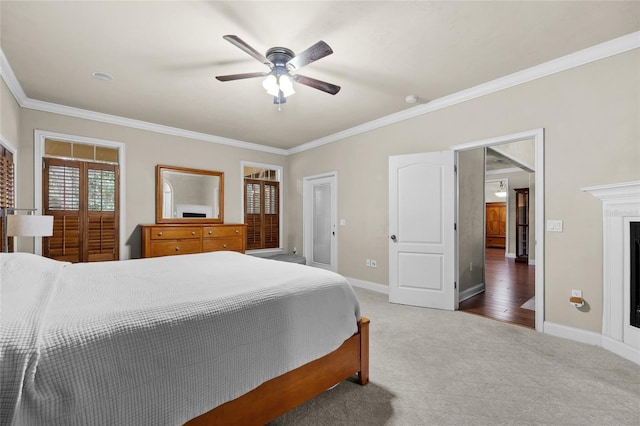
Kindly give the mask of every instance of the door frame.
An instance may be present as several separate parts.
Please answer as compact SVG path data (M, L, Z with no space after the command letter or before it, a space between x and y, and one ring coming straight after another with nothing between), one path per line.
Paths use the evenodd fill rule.
M329 179L332 190L332 223L334 235L331 241L331 264L329 270L336 272L338 271L338 264L337 223L337 209L338 175L337 171L333 171L315 175L303 177L303 249L307 264L310 265L312 261L313 242L311 237L312 233L313 204L312 203L312 191L313 183L321 179Z
M497 145L528 140L534 140L535 150L535 218L536 223L535 232L535 252L536 256L535 263L535 329L539 332L544 333L544 249L544 232L545 228L544 203L544 128L539 128L521 132L480 140L458 145L450 146L451 149L457 152ZM456 266L456 282L458 279L458 269ZM458 245L458 237L456 234L456 248ZM458 257L457 248L456 250L456 264Z

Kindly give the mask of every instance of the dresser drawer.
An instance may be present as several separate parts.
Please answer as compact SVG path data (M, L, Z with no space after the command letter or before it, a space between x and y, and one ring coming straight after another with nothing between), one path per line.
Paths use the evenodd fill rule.
M203 228L203 238L222 237L227 237L244 236L244 226L239 226L235 225L233 226L208 226Z
M153 240L162 240L185 239L200 239L202 234L202 227L151 227L150 238Z
M195 240L191 240L160 241L155 241L151 243L151 257L185 254L201 253L201 245L199 239Z
M221 238L219 239L213 238L203 240L203 252L218 251L222 251L226 250L233 251L243 251L244 246L242 238Z

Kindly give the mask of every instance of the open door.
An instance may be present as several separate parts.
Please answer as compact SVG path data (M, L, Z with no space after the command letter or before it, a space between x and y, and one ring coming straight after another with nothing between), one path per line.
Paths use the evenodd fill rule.
M389 296L390 302L417 306L451 310L457 309L457 290L455 282L455 174L455 151L438 152L393 156L389 156Z

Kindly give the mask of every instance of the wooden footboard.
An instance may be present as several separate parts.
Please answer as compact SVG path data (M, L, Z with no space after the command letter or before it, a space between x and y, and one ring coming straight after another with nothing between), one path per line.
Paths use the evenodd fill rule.
M357 373L359 384L366 385L369 380L369 319L363 317L358 323L358 333L349 338L336 350L316 360L266 382L250 392L217 407L208 412L189 421L185 425L191 426L210 425L263 425L326 390L336 384Z

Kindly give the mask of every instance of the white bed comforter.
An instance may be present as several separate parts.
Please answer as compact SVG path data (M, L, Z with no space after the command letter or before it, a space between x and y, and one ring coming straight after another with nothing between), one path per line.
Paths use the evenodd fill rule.
M358 301L346 279L334 273L301 265L256 258L232 252L210 253L104 263L76 264L55 261L31 254L0 254L0 425L173 425L180 424L252 389L265 381L322 356L335 349L357 331L356 321L360 318Z

